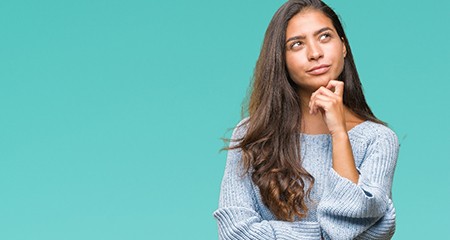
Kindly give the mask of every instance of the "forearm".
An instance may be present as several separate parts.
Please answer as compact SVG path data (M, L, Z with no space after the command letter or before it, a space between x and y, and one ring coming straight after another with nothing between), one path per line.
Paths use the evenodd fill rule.
M294 240L298 239L307 240L320 240L321 228L317 221L308 222L304 221L298 222L293 222L270 220L272 218L261 216L259 201L257 200L256 189L251 180L251 174L245 172L242 162L242 152L238 148L228 151L225 170L221 185L219 204L219 208L213 213L218 223L219 240L270 240L275 239ZM233 131L232 139L240 139L245 134L246 126L238 127ZM237 126L241 126L242 120Z
M214 216L217 220L219 233L219 239L224 240L271 240L275 239L292 240L302 239L303 240L319 240L321 237L321 230L318 222L292 222L278 221L274 220L270 221L262 219L259 214L252 209L248 209L240 207L229 207L225 208L220 208L214 212Z
M395 230L395 210L390 195L392 180L398 153L398 141L394 132L382 125L373 123L367 123L367 129L359 131L359 137L353 146L357 148L364 147L364 152L360 155L355 155L358 168L357 172L359 178L356 184L347 178L340 175L345 175L345 173L338 173L339 167L342 159L335 157L335 153L346 153L345 148L341 148L339 151L333 151L333 159L337 164L330 169L328 179L324 187L324 191L317 209L317 214L319 223L324 232L325 239L390 239ZM342 138L334 136L333 144L334 150L338 149L334 144L345 143Z
M342 131L337 133L332 134L332 165L334 170L341 176L348 179L354 183L358 183L359 175L355 165L355 163L351 146L347 132Z

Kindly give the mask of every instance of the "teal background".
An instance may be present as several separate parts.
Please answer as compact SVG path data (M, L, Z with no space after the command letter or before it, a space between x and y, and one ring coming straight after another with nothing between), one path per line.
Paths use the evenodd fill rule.
M217 239L217 228L212 213L216 208L226 152L218 152L224 143L219 138L231 136L229 129L239 122L241 107L268 22L283 1L232 0L228 1L145 1L141 0L115 1L1 0L0 5L0 239L11 240L38 239L46 240L77 239ZM393 188L393 196L397 211L397 229L394 239L442 239L450 236L448 217L450 213L450 180L449 176L450 122L448 91L450 87L449 1L347 1L329 0L329 4L342 16L366 93L366 97L374 112L398 133L401 147Z

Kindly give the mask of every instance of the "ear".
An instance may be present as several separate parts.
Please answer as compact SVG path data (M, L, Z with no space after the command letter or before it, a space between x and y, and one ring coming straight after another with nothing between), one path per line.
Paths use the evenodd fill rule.
M346 57L347 51L345 43L345 39L341 37L342 42L343 46L343 53L344 59Z

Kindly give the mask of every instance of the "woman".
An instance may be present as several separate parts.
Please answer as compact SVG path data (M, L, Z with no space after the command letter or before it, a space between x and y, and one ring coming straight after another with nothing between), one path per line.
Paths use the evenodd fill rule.
M335 11L319 0L296 0L285 3L275 14L268 27L260 55L255 69L253 86L249 106L249 117L242 120L233 132L220 194L219 208L213 214L218 221L220 239L391 239L395 229L395 212L391 197L392 181L398 153L398 141L395 133L376 118L366 103L349 44Z

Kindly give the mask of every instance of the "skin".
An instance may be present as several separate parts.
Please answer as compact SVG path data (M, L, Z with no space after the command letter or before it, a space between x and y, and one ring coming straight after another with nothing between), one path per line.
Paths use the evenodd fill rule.
M286 62L289 75L299 87L298 93L302 101L301 110L303 115L302 132L309 134L330 134L332 141L332 161L334 170L341 176L355 183L358 183L359 176L355 164L351 146L347 131L363 121L343 104L344 83L336 80L343 69L346 52L344 41L337 33L330 19L320 11L309 9L300 12L289 21L286 31ZM324 68L314 71L310 70L318 66L325 66Z

